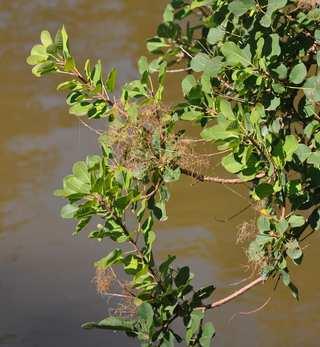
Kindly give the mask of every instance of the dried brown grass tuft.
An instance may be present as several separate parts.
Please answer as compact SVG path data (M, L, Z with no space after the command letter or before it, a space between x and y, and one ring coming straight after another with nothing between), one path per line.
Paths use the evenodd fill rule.
M316 7L320 5L320 0L298 0L297 3L298 3L298 7L306 9L311 9Z
M210 164L209 156L199 154L196 150L196 146L192 142L188 142L181 140L183 141L177 141L176 148L178 155L178 160L177 162L179 166L187 170L194 172L202 172L208 168Z
M110 310L112 315L119 317L130 318L136 316L137 311L137 307L134 302L134 297L131 297L129 296L122 299L115 308L111 308Z
M120 121L110 126L107 133L109 145L113 146L114 159L116 163L124 166L133 171L138 171L152 167L160 167L165 159L163 156L159 156L154 144L155 139L155 135L159 135L159 142L165 141L166 144L174 139L173 136L170 138L164 138L165 134L164 128L166 123L164 115L166 111L158 105L148 105L139 109L139 113L136 119L130 119L128 115L122 110ZM117 108L121 108L120 104Z
M248 222L246 221L239 225L238 230L236 242L239 243L243 243L251 239L257 234L257 230L255 222L255 220L253 219Z
M114 276L110 270L105 270L100 268L96 268L96 272L93 281L96 287L98 294L102 295L106 295L109 291L115 279Z

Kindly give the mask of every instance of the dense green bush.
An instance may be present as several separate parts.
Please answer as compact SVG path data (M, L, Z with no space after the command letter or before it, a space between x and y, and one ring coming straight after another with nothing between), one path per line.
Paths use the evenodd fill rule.
M204 322L205 312L230 301L254 286L269 279L282 280L297 299L298 292L289 275L290 264L300 265L303 258L302 241L320 227L320 119L319 113L320 91L320 76L317 69L320 64L320 12L317 1L258 0L195 0L191 1L173 0L166 8L156 36L147 41L147 49L158 57L151 61L143 56L138 63L140 78L123 86L119 98L113 97L116 86L116 69L104 76L100 61L92 66L88 59L81 73L70 51L66 32L63 27L53 39L47 31L41 32L41 44L34 46L28 59L36 76L58 73L69 78L57 88L66 91L70 114L91 119L106 118L109 124L104 132L97 131L80 118L81 122L99 135L101 154L89 156L85 160L74 164L71 175L64 177L63 188L55 193L70 202L62 208L62 217L77 220L76 233L92 224L98 216L101 221L88 236L100 240L109 238L119 245L97 263L97 285L102 294L118 296L124 300L125 316L117 314L96 323L87 323L83 327L119 330L139 339L143 346L170 346L185 339L187 346L209 346L215 333L213 324ZM178 181L183 173L199 181L220 184L247 184L252 203L260 206L255 228L242 227L241 239L251 238L247 253L256 279L229 297L210 304L206 302L214 290L213 286L194 290L192 276L188 267L174 268L174 257L169 256L162 264L156 264L152 251L156 237L153 220L167 220L166 205L169 198L169 183ZM212 143L221 154L221 165L236 178L206 177L202 171L209 164L198 152L202 144ZM183 78L181 82L184 100L170 108L163 103L166 73L176 73ZM183 129L187 121L197 123L201 130L201 139L191 139ZM173 324L180 317L186 328L184 339L175 333ZM120 279L115 269L125 271L127 280ZM116 294L109 293L111 286L118 286Z

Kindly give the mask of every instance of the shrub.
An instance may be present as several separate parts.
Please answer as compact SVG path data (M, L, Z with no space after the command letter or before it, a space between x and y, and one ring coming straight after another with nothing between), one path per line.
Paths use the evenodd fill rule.
M95 216L102 220L88 236L100 241L107 237L119 245L97 263L96 281L101 294L118 296L124 300L124 315L116 314L99 322L84 324L84 328L119 330L139 339L142 345L172 346L183 339L173 329L175 320L181 318L186 329L184 340L188 346L209 346L215 333L213 324L204 322L205 312L226 303L266 280L282 281L298 299L298 291L289 274L291 264L300 265L303 259L302 242L320 227L320 127L319 106L320 98L319 53L320 39L318 1L258 0L173 0L167 6L155 37L148 40L147 49L157 57L151 61L142 56L138 63L140 78L122 86L120 98L113 97L116 87L116 70L103 74L101 61L93 64L87 59L82 73L70 51L67 33L63 26L53 39L48 31L41 32L41 43L33 47L27 62L33 66L35 76L57 73L69 78L58 86L58 90L66 91L70 114L77 116L81 122L99 135L101 155L92 155L73 165L72 173L64 178L63 187L55 194L68 200L61 212L62 217L77 220L75 234L86 228ZM159 265L154 261L153 246L155 241L154 220L167 220L166 204L170 196L169 185L179 180L182 175L188 175L199 181L220 184L246 184L253 204L259 204L259 214L254 226L245 221L238 239L250 239L247 255L256 279L228 297L212 303L207 301L214 291L214 286L195 289L192 283L193 276L187 266L178 268L173 265L175 257L171 255ZM236 178L207 177L202 170L210 168L210 156L201 156L201 145L213 143L219 151L222 166ZM169 108L163 100L167 73L177 73L180 77L184 100ZM103 133L94 129L82 119L106 118L108 125ZM200 139L189 138L184 128L187 121L197 124L201 130ZM126 283L118 275L118 268L126 273ZM116 293L110 293L110 288L116 288Z

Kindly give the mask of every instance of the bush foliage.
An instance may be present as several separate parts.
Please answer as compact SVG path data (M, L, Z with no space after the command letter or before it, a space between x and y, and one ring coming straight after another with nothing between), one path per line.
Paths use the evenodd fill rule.
M98 132L101 155L91 155L73 165L72 173L64 178L62 188L55 194L68 200L61 212L63 218L74 218L77 222L75 234L84 229L90 230L89 237L100 241L107 237L118 244L106 257L96 262L96 266L105 277L101 279L104 293L109 294L111 282L118 284L118 296L137 309L124 316L116 314L99 322L85 324L84 328L119 330L139 339L142 346L172 346L183 339L188 346L210 346L215 332L213 325L204 321L206 311L217 306L206 301L214 291L214 286L196 289L192 283L193 276L188 267L175 268L173 255L158 265L154 260L153 247L155 241L154 220L164 222L167 218L166 205L170 196L170 183L178 181L182 175L188 175L199 181L208 181L219 184L247 184L252 204L260 203L259 214L252 232L245 230L251 238L247 254L260 283L269 279L282 280L298 299L298 290L292 281L288 270L291 265L300 265L303 259L302 242L313 232L320 229L320 118L319 113L320 91L320 76L317 71L320 64L320 10L315 2L284 0L172 0L165 9L162 22L158 27L156 36L148 40L147 47L154 59L140 58L138 64L139 78L123 86L119 98L115 97L117 74L115 68L104 74L100 60L94 64L87 60L82 72L71 53L67 32L63 26L53 39L48 31L41 32L41 43L33 47L27 60L36 76L58 73L67 78L57 89L67 92L67 102L70 114L77 116L84 125L91 128L83 119L106 118L108 125L106 131ZM223 168L237 178L225 178L206 176L200 171L205 165L197 147L208 143L219 150ZM184 99L171 107L164 105L165 78L168 73L177 73L181 80ZM201 131L199 139L189 139L184 128L188 122L196 123ZM176 319L182 319L186 331L183 338L174 331ZM126 273L126 283L118 275L119 269ZM101 221L93 228L96 217Z

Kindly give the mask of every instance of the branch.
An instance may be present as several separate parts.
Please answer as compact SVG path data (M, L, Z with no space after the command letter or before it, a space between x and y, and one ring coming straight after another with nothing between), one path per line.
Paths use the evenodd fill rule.
M186 72L192 70L192 68L190 67L186 67L188 68L173 69L166 70L167 73L173 73Z
M213 309L221 306L229 302L242 295L249 290L254 287L261 283L265 282L265 277L260 276L255 280L251 282L245 286L228 296L213 303L207 306L206 305L206 309Z
M212 182L222 184L243 184L247 182L239 178L232 179L209 176L206 176L196 172L187 169L181 168L181 173L194 178L200 182ZM254 178L261 178L265 176L265 173L260 173Z

